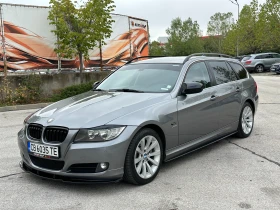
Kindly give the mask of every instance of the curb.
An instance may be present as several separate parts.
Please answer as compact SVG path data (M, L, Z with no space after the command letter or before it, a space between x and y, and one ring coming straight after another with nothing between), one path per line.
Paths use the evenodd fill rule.
M10 106L0 107L0 112L15 111L21 110L36 109L42 108L47 106L52 103L37 103L39 104L34 104L20 105Z

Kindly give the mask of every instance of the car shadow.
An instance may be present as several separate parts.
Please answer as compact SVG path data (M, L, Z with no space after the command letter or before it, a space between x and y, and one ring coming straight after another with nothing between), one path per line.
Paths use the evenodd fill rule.
M169 170L173 170L174 168L179 167L183 164L186 164L191 161L202 158L210 153L214 153L221 148L226 146L228 143L228 141L234 139L233 137L229 137L227 138L222 140L194 151L183 155L182 156L170 161L163 164L161 169L162 169L161 171Z

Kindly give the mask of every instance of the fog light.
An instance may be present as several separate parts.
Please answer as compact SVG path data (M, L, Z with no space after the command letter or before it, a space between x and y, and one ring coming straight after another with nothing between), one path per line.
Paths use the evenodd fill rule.
M98 172L102 172L106 171L109 167L109 163L107 162L103 162L98 164L95 172L98 173Z
M106 170L108 167L108 163L100 163L100 165L101 169Z

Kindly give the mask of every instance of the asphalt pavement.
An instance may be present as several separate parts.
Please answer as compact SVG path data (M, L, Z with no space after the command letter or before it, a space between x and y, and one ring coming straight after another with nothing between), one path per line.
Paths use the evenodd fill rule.
M148 210L160 209L173 210L177 209L190 210L216 210L243 209L280 210L280 76L269 76L254 76L258 84L260 103L256 114L254 131L250 137L246 139L231 137L188 155L164 164L157 178L150 184L143 186L130 185L122 182L111 184L72 184L42 179L24 172L18 166L20 158L16 137L18 132L21 128L24 118L35 110L0 112L0 209L77 209L122 209L143 209Z

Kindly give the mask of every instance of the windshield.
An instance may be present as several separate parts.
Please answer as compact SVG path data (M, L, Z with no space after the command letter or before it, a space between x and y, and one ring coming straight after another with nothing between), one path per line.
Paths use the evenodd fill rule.
M99 85L97 89L105 90L109 91L109 90L113 91L126 89L127 90L135 90L141 92L168 93L172 91L178 78L180 72L183 65L175 64L134 64L132 65L127 65L122 67L110 76Z

